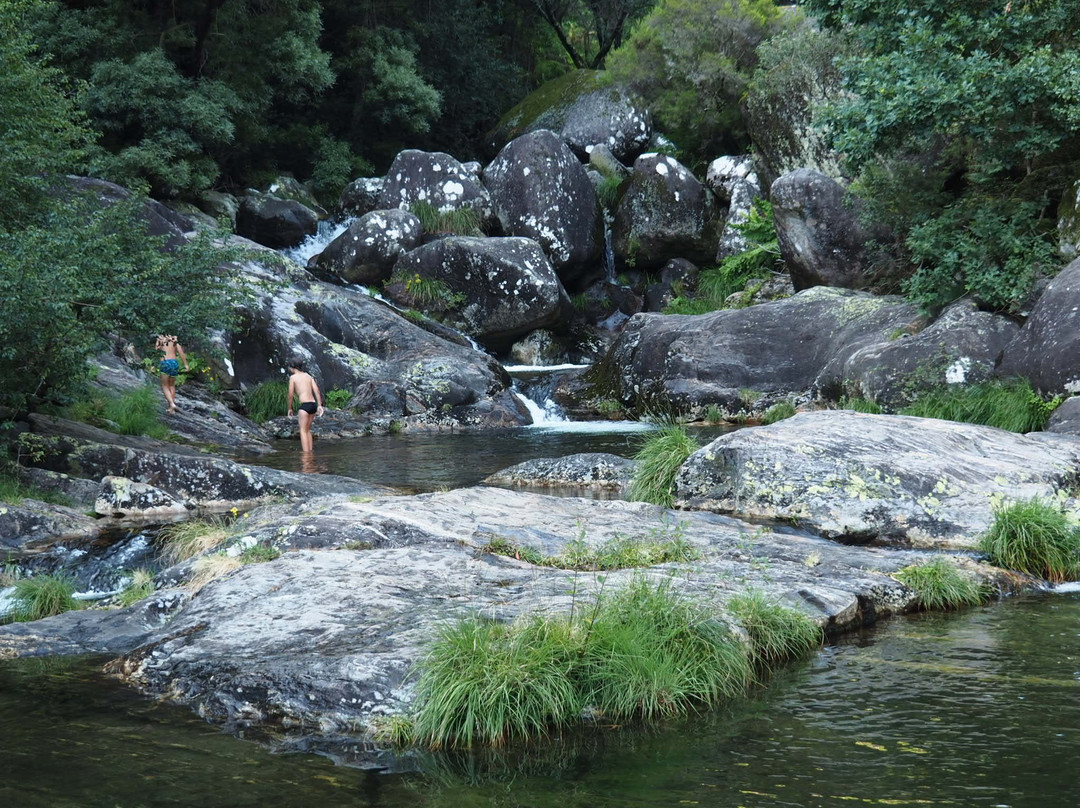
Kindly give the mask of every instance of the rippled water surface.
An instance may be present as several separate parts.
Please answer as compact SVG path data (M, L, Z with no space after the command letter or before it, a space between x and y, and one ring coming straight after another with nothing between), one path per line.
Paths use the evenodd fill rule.
M1053 808L1080 805L1080 594L1059 594L1003 603L954 615L932 615L890 620L863 635L848 638L787 671L749 701L646 732L629 728L604 728L579 738L556 739L534 754L499 761L422 757L412 762L421 772L390 774L367 772L312 754L275 754L262 744L226 736L183 709L144 701L135 692L96 675L96 660L28 660L0 662L0 806L115 808L170 806L434 807L535 806L544 808L695 805L728 807L885 805Z

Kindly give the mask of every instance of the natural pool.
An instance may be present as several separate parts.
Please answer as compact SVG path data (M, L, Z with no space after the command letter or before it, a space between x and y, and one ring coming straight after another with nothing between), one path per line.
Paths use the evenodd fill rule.
M181 708L146 701L129 689L97 675L96 660L20 660L0 663L0 805L23 808L156 808L160 806L238 806L463 808L467 806L603 807L692 805L754 808L862 805L1039 808L1080 805L1080 593L1027 597L955 614L920 615L890 620L861 635L850 636L784 672L746 702L646 731L627 727L600 729L582 738L555 739L536 753L500 762L429 757L403 762L419 771L385 775L338 764L323 755L275 753L261 744L227 736Z

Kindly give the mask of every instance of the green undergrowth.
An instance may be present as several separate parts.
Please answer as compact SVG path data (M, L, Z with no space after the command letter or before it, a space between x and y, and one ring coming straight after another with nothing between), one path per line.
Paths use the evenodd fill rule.
M699 448L696 442L682 425L668 425L647 437L634 457L638 465L630 484L627 497L631 501L643 501L670 508L674 501L674 485L677 472L690 455Z
M511 740L526 740L546 736L553 728L579 722L584 711L606 721L647 720L682 714L696 706L714 704L743 694L754 674L747 648L722 621L672 592L669 581L656 585L639 578L620 591L580 605L568 616L532 615L508 624L473 618L447 625L418 665L416 712L409 733L397 727L398 738L433 748L501 745Z
M892 576L916 593L920 607L927 610L947 610L976 605L986 602L990 594L984 585L963 573L955 564L944 558L938 557L926 563L905 567Z
M904 415L934 418L991 426L1022 434L1043 429L1060 399L1044 401L1027 379L1016 378L1007 380L993 380L967 386L952 385L921 394L913 403L899 411Z
M354 393L345 389L335 388L328 391L325 396L325 407L332 409L344 409L352 398Z
M0 502L15 505L21 504L25 498L49 503L71 507L74 503L71 498L58 492L49 491L27 484L20 480L14 467L10 464L0 464Z
M426 312L444 312L460 307L467 300L464 294L452 290L448 283L441 279L428 277L417 273L403 275L395 274L384 283L384 287L401 286L411 305L422 309Z
M159 420L164 400L159 390L148 385L119 396L95 396L71 402L62 412L64 417L124 435L143 435L158 439L167 439L171 431Z
M428 233L448 233L467 236L481 236L481 216L476 209L469 207L444 211L437 208L427 201L417 201L410 206L410 210L420 221L423 232Z
M153 571L142 568L133 571L129 582L117 597L117 603L122 607L127 607L150 596L155 591Z
M788 401L783 401L775 404L768 408L762 417L761 422L764 425L769 425L794 416L797 413L794 404Z
M13 607L6 618L15 622L29 622L81 608L81 604L74 597L75 585L73 579L61 573L49 575L39 575L27 578L20 578L14 581L14 591L11 596Z
M248 417L257 423L263 423L275 417L286 415L289 408L288 395L288 383L283 380L270 380L256 385L246 392L244 398L244 406Z
M994 565L1039 576L1055 583L1080 578L1080 530L1056 504L1037 498L1030 498L995 508L992 525L980 538L979 547Z
M758 668L770 669L788 660L803 657L822 643L822 630L809 616L802 612L786 606L758 591L752 590L732 598L728 604L728 609L749 636L751 643L751 659Z
M866 398L845 396L838 402L838 408L844 410L849 410L866 414L883 414L883 408L875 402Z
M647 536L635 537L617 535L612 539L594 547L588 545L582 536L567 543L565 550L557 555L549 556L531 548L517 546L505 538L498 536L492 537L483 549L488 552L516 558L538 566L585 571L599 571L652 566L663 563L692 561L700 558L700 553L695 546L685 539L681 525L669 530L661 529L651 531Z

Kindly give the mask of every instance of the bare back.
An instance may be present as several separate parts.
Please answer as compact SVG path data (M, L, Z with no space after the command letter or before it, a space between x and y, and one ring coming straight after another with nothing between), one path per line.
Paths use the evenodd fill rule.
M299 399L301 403L310 402L321 403L317 385L312 376L305 372L296 372L291 375L289 382L289 395L290 407L294 395Z

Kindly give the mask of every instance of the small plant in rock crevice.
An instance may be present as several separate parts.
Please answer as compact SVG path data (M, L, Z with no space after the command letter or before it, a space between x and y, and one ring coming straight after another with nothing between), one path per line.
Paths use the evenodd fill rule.
M764 425L769 425L794 416L796 413L795 405L788 401L783 401L775 404L768 408L762 417L761 422Z
M127 607L151 595L155 591L153 571L144 568L133 571L129 582L117 597L118 604L122 607Z
M29 622L81 608L81 604L74 598L75 584L73 579L62 573L47 575L39 575L15 580L12 596L13 608L7 617L16 622Z
M213 550L222 545L228 539L228 530L223 519L211 517L210 518L189 520L165 526L159 533L159 541L162 547L162 556L170 563L178 563Z
M929 610L946 610L981 604L987 600L989 594L985 586L965 575L951 562L944 558L936 558L926 563L905 567L892 576L916 593L920 607Z

